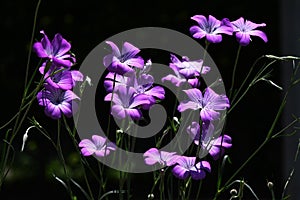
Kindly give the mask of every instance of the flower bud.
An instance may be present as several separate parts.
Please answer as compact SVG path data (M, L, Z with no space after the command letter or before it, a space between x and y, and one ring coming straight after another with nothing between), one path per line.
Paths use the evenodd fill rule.
M269 189L273 189L274 184L272 182L268 182L267 185Z
M238 193L236 189L232 189L230 192L230 193L232 196L236 196Z
M150 200L154 199L154 194L148 194L148 198L147 196L148 200Z

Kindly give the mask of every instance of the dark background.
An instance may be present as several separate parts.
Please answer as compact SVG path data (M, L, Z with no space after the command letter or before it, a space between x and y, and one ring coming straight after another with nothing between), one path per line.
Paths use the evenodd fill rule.
M189 27L196 24L189 18L199 13L206 16L210 14L219 19L226 17L233 21L242 16L256 23L267 23L266 27L261 29L267 34L269 42L265 44L261 39L254 37L249 46L242 48L236 84L240 84L255 59L264 54L272 54L277 55L281 54L280 37L280 22L279 1L272 1L272 6L264 0L242 1L235 0L219 1L215 0L205 1L201 0L185 1L174 0L170 1L88 1L55 0L49 1L43 0L38 15L35 39L40 40L39 30L44 30L51 39L57 32L72 43L72 51L76 56L79 68L82 61L95 46L109 37L122 31L134 28L152 26L169 28L189 35ZM15 0L13 1L1 1L0 6L1 27L0 80L2 88L1 101L1 124L9 120L18 109L24 85L24 77L35 8L38 1L27 1ZM50 146L45 139L33 130L26 152L16 154L15 164L0 194L0 199L15 199L20 198L29 199L66 199L66 193L63 187L51 176L51 172L59 173L59 164L55 159L56 155L52 151ZM241 103L228 118L228 125L225 132L233 137L233 146L229 152L232 163L227 166L225 177L227 177L238 168L263 140L278 106L280 102L281 92L266 84L258 84L249 93ZM275 140L264 148L237 177L245 180L262 199L270 199L271 195L266 185L268 180L274 182L276 195L280 195L285 180L282 173L283 164L280 160L282 149L282 144L280 140ZM222 75L227 89L229 89L233 64L238 45L234 37L224 36L222 43L211 45L208 51L216 63ZM78 156L68 149L68 137L65 137L66 157L70 166L75 166L71 171L75 178L81 180L80 173L77 173ZM215 192L214 184L216 173L212 172L203 182L203 198L208 198L211 193ZM29 116L34 116L50 126L55 123L44 117L43 109L35 105ZM145 175L134 175L134 181L140 185L146 185ZM272 79L276 82L280 82L280 71L275 69ZM30 71L36 67L38 60L33 53ZM15 145L17 150L21 147L22 134L17 137ZM139 188L135 188L135 192L144 194ZM25 122L24 132L29 123Z

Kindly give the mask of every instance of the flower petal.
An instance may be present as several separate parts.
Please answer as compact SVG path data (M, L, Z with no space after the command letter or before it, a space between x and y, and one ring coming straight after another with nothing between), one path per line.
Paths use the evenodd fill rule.
M174 176L180 179L185 179L189 176L190 172L186 169L180 166L181 165L176 165L173 169L172 171Z
M140 110L138 109L125 109L126 115L131 117L133 119L137 120L141 118L142 116L142 114Z
M254 31L250 31L249 34L251 35L261 37L259 38L263 39L264 42L268 42L268 41L267 37L265 33L259 30L252 30Z
M145 159L144 159L146 164L149 165L153 165L158 162L160 161L160 154L157 148L152 148L148 150L143 154L143 155Z
M122 56L124 56L129 59L130 58L132 58L136 56L140 51L140 49L139 49L133 45L127 42L126 41L123 45L122 50Z
M126 113L124 107L120 105L113 105L111 109L111 114L116 117L120 119L124 119L126 117Z
M55 35L54 38L51 43L53 50L53 54L57 57L59 57L63 55L68 52L71 48L71 44L64 39L61 35L61 33L60 35L59 33Z
M119 49L116 44L110 41L106 41L107 44L111 46L112 50L112 55L117 57L120 58L121 56L120 50Z
M98 135L93 135L92 138L93 143L94 143L98 150L99 149L100 149L104 147L106 140L107 139L103 137Z

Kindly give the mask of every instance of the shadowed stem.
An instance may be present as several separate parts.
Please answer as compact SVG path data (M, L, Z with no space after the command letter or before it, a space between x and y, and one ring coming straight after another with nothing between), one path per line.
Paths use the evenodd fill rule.
M232 76L231 87L229 91L229 98L230 100L233 94L234 87L235 77L237 65L241 49L241 47L243 46L239 45L236 56L234 65L233 70Z
M30 55L32 51L32 46L34 33L35 31L37 15L41 1L42 0L39 0L36 7L35 12L33 25L32 34L28 56L27 66L26 68L25 87L23 94L23 95L19 109L14 126L12 133L12 135L10 139L9 144L11 144L15 137L25 118L28 112L30 107L31 107L31 103L29 104L28 105L27 109L24 114L20 121L19 121L21 114L20 114L23 109L25 103L27 92L27 88L29 88L29 85L27 85L28 74L29 68L30 59ZM5 151L6 144L4 144L4 146L3 150L5 155L3 161L3 163L1 163L2 167L1 165L0 190L1 188L6 175L5 172L7 170L5 170L9 154L10 154L10 149L12 148L8 148L6 152ZM34 76L30 79L32 80ZM31 80L30 83L31 85Z
M202 180L200 180L199 186L197 192L196 199L199 199L200 198L200 194L202 185Z
M60 160L61 160L63 167L64 172L66 177L67 187L68 192L71 199L72 200L73 200L73 194L70 183L70 178L68 174L67 167L63 154L61 146L61 140L60 142L61 133L60 135L61 131L61 122L59 118L57 122L58 123L57 128L57 138L56 149Z
M201 74L205 61L207 54L207 52L210 42L209 43L206 39L205 43L205 47L203 56L203 60L202 58L203 62L199 72L198 82L200 83Z
M164 181L165 173L164 169L161 169L160 174L160 178L161 176L160 181L160 200L164 200L165 199L164 186Z
M73 144L79 156L80 154L81 156L81 153L78 147L78 144L75 138L75 131L77 130L71 130L71 129L68 124L66 120L66 118L63 114L62 118L63 117L64 126L66 127L67 131L68 132L70 137L71 137ZM81 166L83 172L83 176L89 193L90 199L94 199L93 197L93 193L92 193L88 179L86 173L83 162L80 162L80 166ZM102 176L101 177L102 179Z
M27 61L25 78L25 85L24 83L25 87L27 85L28 75L30 63L32 50L33 43L34 37L36 26L36 22L39 8L41 1L42 0L38 0L38 1L35 12L34 18L32 31L30 43L30 47L28 53Z
M186 189L190 186L191 182L191 178L190 176L186 182L184 179L181 193L181 199L184 200L189 200L188 197L190 195L186 195Z
M235 172L227 181L221 189L217 191L216 196L215 194L214 200L216 200L221 193L225 190L227 189L231 182L240 171L257 155L257 153L273 138L271 137L274 130L275 126L279 120L282 113L286 104L286 100L289 92L289 89L285 94L285 95L278 110L277 114L267 134L265 139L261 144L248 158Z

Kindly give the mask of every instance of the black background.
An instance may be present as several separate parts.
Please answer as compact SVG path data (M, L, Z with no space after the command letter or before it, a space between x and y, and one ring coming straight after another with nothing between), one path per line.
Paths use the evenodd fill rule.
M55 0L49 1L43 0L38 15L35 39L40 39L39 30L44 30L51 39L57 32L72 43L72 51L76 55L78 66L95 46L109 37L122 31L134 28L152 26L169 28L189 35L189 27L196 24L189 18L199 13L206 16L210 14L219 19L226 17L232 21L237 19L241 16L254 22L268 24L262 30L267 34L269 42L265 43L259 38L254 37L250 45L242 49L238 71L237 84L240 84L255 59L264 54L280 54L279 13L279 5L278 1L273 1L272 6L264 0L242 1L235 0L219 1L215 0L205 1L200 0L186 1L175 0L171 1L88 1ZM24 85L24 77L35 8L38 1L27 1L15 0L13 1L1 1L0 5L1 27L0 81L2 86L1 97L1 115L0 119L1 125L12 117L17 111ZM232 163L227 166L225 177L227 177L236 170L257 147L263 140L280 101L281 93L267 84L257 84L249 93L241 103L228 117L226 133L233 137L233 146L229 152ZM17 153L13 169L19 169L21 175L9 177L0 194L0 199L15 199L20 198L29 199L66 199L66 192L61 185L46 173L49 160L55 156L46 140L34 131L31 138L33 147L24 153ZM284 183L281 172L282 165L279 159L282 146L280 140L275 140L270 144L268 144L264 150L244 168L237 178L244 178L260 198L270 199L270 193L266 185L268 179L274 182L277 196ZM224 36L222 43L211 45L208 51L216 63L222 75L227 89L229 89L233 64L238 45L234 37ZM203 198L208 198L211 193L215 192L214 184L216 173L214 172L203 181ZM55 123L44 117L43 108L34 106L29 116L35 116L51 127L52 123L55 131ZM142 188L149 183L144 180L145 175L138 174L134 179ZM38 60L33 53L30 71L36 67ZM22 133L15 139L16 150L21 146ZM275 71L272 80L279 81L279 71ZM68 149L68 137L65 137L65 148ZM136 193L143 193L139 188L135 188ZM23 132L28 123L26 121ZM202 39L199 43L204 44Z

